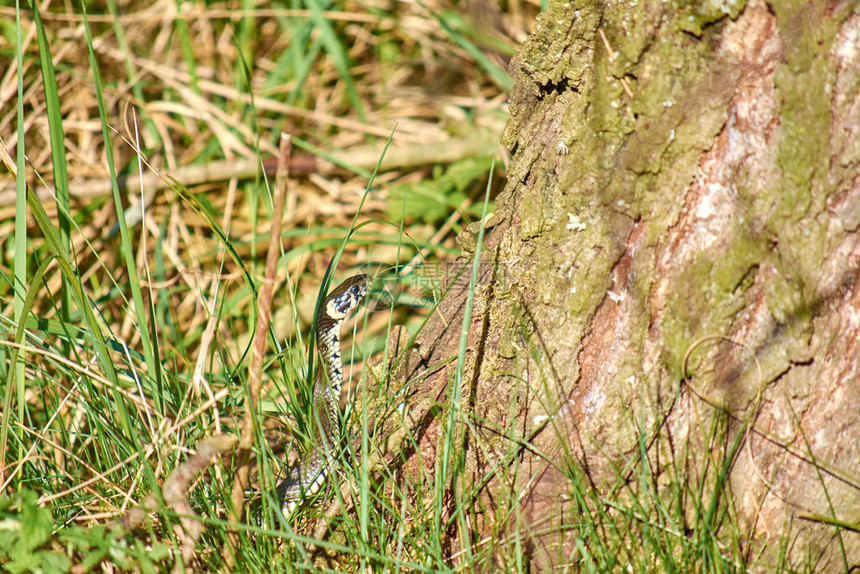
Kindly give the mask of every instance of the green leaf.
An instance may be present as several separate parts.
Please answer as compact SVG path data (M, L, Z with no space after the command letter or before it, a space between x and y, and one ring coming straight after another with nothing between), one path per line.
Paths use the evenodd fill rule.
M435 169L433 178L419 182L391 186L389 194L388 218L393 221L400 221L402 217L406 219L419 219L427 223L432 223L445 219L455 209L462 205L470 194L473 183L485 180L491 164L491 158L485 157L465 159L452 164L443 173L440 168Z
M17 533L18 541L16 548L26 552L31 552L43 545L50 539L53 522L50 511L39 506L36 501L37 497L34 492L26 490L19 494L16 506L19 506L19 515L17 519L20 525L20 529Z
M450 165L445 174L445 179L449 181L456 189L464 189L476 180L485 180L492 165L492 157L477 157L475 158L467 158Z
M18 527L17 521L7 519L0 521L0 557L7 556L17 543L18 535L17 531Z
M16 574L35 571L40 566L40 560L35 553L20 546L17 546L10 552L9 557L12 559L3 566L6 571Z
M0 497L0 512L6 514L6 518L0 521L0 557L8 557L9 561L2 565L7 572L38 572L44 574L63 574L70 569L71 563L63 553L39 549L51 540L53 521L50 510L42 507L38 504L38 494L29 490L24 490L11 497L7 496Z
M170 554L170 545L166 543L158 542L154 542L149 550L149 558L155 561L159 562L164 560L168 558Z
M38 553L39 558L41 563L40 567L42 574L64 574L70 570L71 563L68 557L58 552L43 550Z

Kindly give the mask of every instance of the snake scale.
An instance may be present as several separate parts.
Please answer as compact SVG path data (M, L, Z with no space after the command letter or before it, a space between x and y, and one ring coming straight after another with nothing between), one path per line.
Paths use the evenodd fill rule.
M278 485L277 490L283 514L287 518L310 497L317 493L325 483L334 462L333 456L340 439L339 397L343 381L343 367L340 342L340 330L344 321L361 303L366 296L372 280L368 275L361 274L349 278L338 286L324 299L317 316L317 346L324 368L317 371L313 392L313 401L319 424L313 424L313 447L293 465L285 479Z

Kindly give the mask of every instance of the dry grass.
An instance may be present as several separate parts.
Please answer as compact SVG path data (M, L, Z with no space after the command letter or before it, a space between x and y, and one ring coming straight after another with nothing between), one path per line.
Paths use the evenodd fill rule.
M361 106L356 108L331 56L295 55L308 70L303 81L279 78L301 28L309 24L311 11L184 4L181 16L175 2L161 1L150 6L126 3L118 17L90 14L114 138L112 145L120 172L129 176L124 199L132 206L141 202L135 166L139 151L146 162L143 170L147 183L160 185L166 173L205 197L247 262L256 237L267 231L258 218L264 211L231 176L249 179L259 176L258 160L274 156L280 130L331 154L360 171L356 176L310 154L298 154L292 173L303 178L295 180L285 223L288 229L347 226L352 219L387 136L394 134L390 154L409 169L399 169L390 162L363 210L364 217L386 219L387 182L416 182L430 175L428 168L447 159L445 151L465 145L459 157L491 153L504 119L504 96L466 53L445 34L435 16L450 7L431 3L349 3L324 14L350 58L349 74ZM74 211L87 211L74 240L75 252L102 259L81 272L97 274L99 265L112 268L106 243L117 214L109 201L110 181L86 53L81 14L42 8L57 74ZM198 213L177 199L177 193L151 185L146 190L148 253L159 239L172 271L169 281L183 282L195 293L209 293L216 278L218 242ZM32 21L24 15L25 140L28 160L27 180L42 193L47 211L53 218L51 149ZM7 34L0 47L9 64L0 84L0 136L12 158L17 137L15 48ZM486 5L493 19L460 8L478 29L492 21L493 28L474 32L502 39L510 48L523 34L523 5L510 11L517 16L506 16ZM12 237L14 179L6 174L0 181L0 237ZM290 261L289 274L297 277L309 268L319 277L331 253L320 251ZM416 239L428 239L435 230L419 226L411 229ZM0 8L1 17L14 22L14 8ZM438 247L454 248L450 236L436 240ZM310 234L285 249L319 238ZM349 251L348 264L361 260L361 255ZM221 272L231 277L238 271L230 266ZM503 67L502 56L488 52ZM372 229L390 233L383 225ZM196 177L187 177L190 165Z
M235 431L246 382L247 350L254 326L256 291L262 280L271 216L269 185L279 133L290 133L295 143L281 242L282 256L275 273L272 351L264 387L263 411L281 431L284 409L300 420L309 326L322 276L344 237L360 223L341 255L338 277L363 264L404 271L387 274L414 288L397 294L407 304L427 294L414 286L415 264L456 255L455 233L478 214L490 159L502 155L496 143L505 120L506 61L531 24L538 6L527 3L356 2L292 4L296 9L250 3L109 2L87 7L100 81L91 68L81 7L73 3L41 2L40 10L57 82L69 184L70 250L75 276L95 310L96 323L64 298L70 279L56 261L47 263L43 280L26 284L31 300L27 336L17 347L14 341L15 159L21 129L26 153L26 178L56 230L62 228L54 185L49 100L40 68L37 29L32 12L21 11L22 69L16 65L15 8L0 6L0 140L0 241L0 293L6 342L1 348L7 385L0 464L0 484L6 495L34 489L53 510L55 525L103 523L133 507L203 436ZM27 278L32 278L40 263L55 257L43 225L30 213L27 223ZM389 318L373 317L365 334L357 362L384 347ZM215 466L201 504L213 504L212 516L227 516L221 503L229 474ZM104 334L116 377L95 359L93 324ZM132 285L117 213L124 213L139 284ZM26 349L24 381L15 386L11 349ZM123 209L115 207L108 150L114 157ZM370 194L365 188L390 136L390 146ZM473 177L445 178L447 165L464 167ZM266 484L278 464L262 453ZM395 321L406 321L415 308L395 306ZM131 295L142 293L147 313L140 318ZM100 118L95 85L104 93L107 116ZM105 149L102 120L111 130L110 150ZM18 99L18 72L23 76L23 100ZM220 565L214 553L200 562ZM148 356L147 334L156 353Z

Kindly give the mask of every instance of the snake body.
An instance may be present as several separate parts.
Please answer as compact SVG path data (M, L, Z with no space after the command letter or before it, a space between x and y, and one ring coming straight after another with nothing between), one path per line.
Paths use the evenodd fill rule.
M369 276L362 274L351 277L339 285L324 299L317 316L317 346L324 368L317 371L313 393L313 401L319 424L314 424L314 445L290 470L288 475L277 487L283 515L287 518L306 500L318 492L324 484L334 461L333 454L340 439L339 398L343 380L343 367L340 342L340 330L344 321L360 304L366 295L372 280Z

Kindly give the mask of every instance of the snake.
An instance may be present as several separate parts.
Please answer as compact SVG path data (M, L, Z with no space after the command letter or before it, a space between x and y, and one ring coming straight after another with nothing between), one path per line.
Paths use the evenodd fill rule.
M314 410L318 415L318 424L313 424L313 445L290 469L287 475L276 488L284 517L289 518L293 512L321 490L335 464L332 453L340 441L340 412L339 399L343 381L343 366L340 339L340 330L345 320L362 302L366 296L372 280L368 275L360 274L351 277L333 289L320 306L316 320L317 348L324 368L317 370L313 391Z

